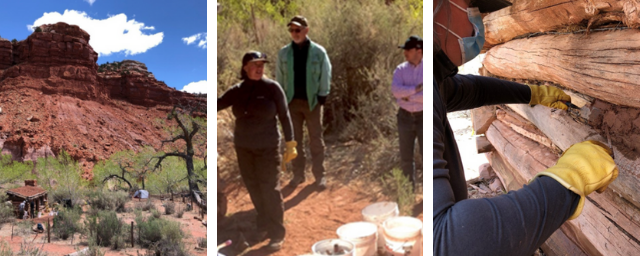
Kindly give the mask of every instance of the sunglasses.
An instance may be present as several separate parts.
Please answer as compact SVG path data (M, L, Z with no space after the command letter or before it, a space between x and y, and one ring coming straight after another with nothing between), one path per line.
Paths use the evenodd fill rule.
M293 29L294 28L290 28L287 30L291 33L295 33L293 32L298 33L299 33L303 30L299 28Z

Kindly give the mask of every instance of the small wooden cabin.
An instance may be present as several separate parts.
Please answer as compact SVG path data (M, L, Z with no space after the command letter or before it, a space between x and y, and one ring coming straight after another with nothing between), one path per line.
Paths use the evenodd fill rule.
M29 215L32 218L36 216L38 211L43 210L45 206L45 202L47 201L47 191L42 188L37 186L36 180L25 180L25 186L17 188L11 189L6 192L10 201L11 201L14 207L14 212L18 218L23 218L23 213L19 209L19 205L26 200L29 206L25 205L25 210L29 210Z

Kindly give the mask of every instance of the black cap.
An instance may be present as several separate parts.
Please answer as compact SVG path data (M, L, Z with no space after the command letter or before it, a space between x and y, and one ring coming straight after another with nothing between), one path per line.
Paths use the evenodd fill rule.
M471 0L469 4L469 7L477 7L481 13L488 13L500 10L501 9L508 7L512 5L512 3L505 0Z
M298 15L294 17L293 17L287 25L288 26L293 25L291 24L302 27L307 27L308 25L307 20L305 17Z
M413 35L406 40L404 45L398 47L407 50L415 48L418 49L423 49L423 40L419 36Z
M245 53L242 60L242 66L245 66L248 62L252 62L259 61L269 62L267 59L267 55L263 53L256 51L250 51L246 53Z

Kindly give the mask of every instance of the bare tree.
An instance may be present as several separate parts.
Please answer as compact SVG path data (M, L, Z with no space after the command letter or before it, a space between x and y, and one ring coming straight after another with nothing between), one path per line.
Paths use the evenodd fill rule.
M162 141L162 148L165 149L165 143L170 144L169 150L166 150L164 154L156 157L158 161L155 164L154 170L160 168L162 161L168 157L177 157L182 158L185 162L190 195L201 208L206 209L206 201L201 198L201 192L198 184L206 184L206 180L196 174L194 164L194 157L201 157L205 159L205 164L204 168L206 171L206 119L200 118L202 116L206 117L206 101L203 105L201 102L192 103L188 105L175 105L167 117L167 120L174 120L177 125L171 130L172 138ZM204 144L204 150L202 150L202 144Z

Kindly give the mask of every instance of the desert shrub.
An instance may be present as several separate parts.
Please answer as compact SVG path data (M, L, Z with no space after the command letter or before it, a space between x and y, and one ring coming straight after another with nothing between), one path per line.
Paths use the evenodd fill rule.
M184 234L180 227L180 223L178 222L163 219L153 218L144 218L141 216L136 216L136 224L138 228L138 240L141 245L146 248L151 248L162 240L166 243L175 244L181 244Z
M37 32L42 32L42 29L38 26L34 28L34 31Z
M104 256L104 252L102 252L96 242L96 239L92 237L90 237L88 243L88 250L84 252L79 254L79 256Z
M21 221L15 223L17 223L15 230L14 228L14 234L18 235L19 236L24 236L32 234L32 227L36 224L30 219L29 219Z
M400 215L411 215L411 211L415 202L415 197L412 184L408 177L403 174L403 171L395 167L390 173L385 174L382 178L382 182L386 190L387 190L386 195L391 195L391 199L397 202L400 213Z
M1 228L3 224L14 222L15 220L14 208L12 204L10 205L5 203L8 199L6 195L3 191L0 191L0 228Z
M182 218L185 211L184 208L179 208L176 212L175 216L178 218Z
M0 256L13 256L13 252L11 248L7 242L3 241L1 242L0 243Z
M204 238L198 238L197 241L198 247L203 248L207 248L207 241L206 237Z
M152 216L157 219L161 217L161 215L160 211L157 210L157 209L153 209L150 211Z
M59 211L57 215L53 218L53 226L52 230L55 236L63 240L67 239L74 234L81 231L81 227L79 223L81 216L80 212L78 210L68 209L64 209Z
M118 218L116 213L112 211L100 211L95 214L90 216L89 216L85 222L86 231L89 233L89 237L95 237L97 245L102 246L108 246L112 245L112 238L123 234L123 228L124 224Z
M165 213L166 215L170 215L176 212L175 207L175 203L171 201L169 201L164 205L165 207Z
M142 206L142 210L145 211L151 211L156 209L155 206L151 200L152 199L148 199Z
M129 196L126 192L122 191L111 192L103 190L96 190L90 192L88 198L89 204L94 208L102 210L122 212L125 210L125 203L129 200Z

